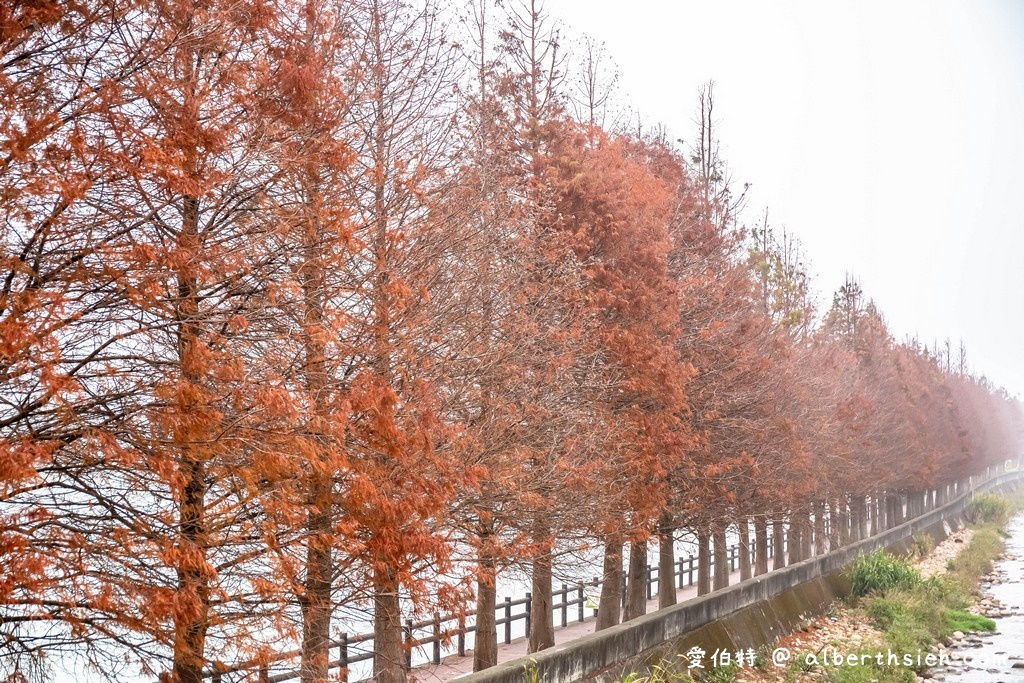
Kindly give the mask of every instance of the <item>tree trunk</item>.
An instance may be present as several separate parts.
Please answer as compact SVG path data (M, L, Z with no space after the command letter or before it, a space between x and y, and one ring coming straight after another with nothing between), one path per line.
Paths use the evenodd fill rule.
M698 544L698 595L708 594L711 589L710 573L711 565L710 537L708 529L705 525L701 525L697 530Z
M677 604L676 594L674 540L674 529L672 525L671 518L667 513L663 513L659 525L659 594L659 609Z
M554 631L552 590L553 578L553 564L551 551L549 547L545 546L534 559L532 577L532 600L530 622L529 652L534 653L554 646Z
M816 555L821 555L826 552L824 516L825 505L824 501L815 501L813 504L813 512L814 520L813 524L814 542L814 550Z
M725 524L716 521L712 526L712 538L714 557L714 590L718 590L728 586L730 570L726 537L726 528Z
M788 519L787 539L788 551L787 561L789 565L797 563L802 560L801 553L800 526L795 514L790 512Z
M323 683L327 680L329 656L331 609L333 523L332 519L331 482L314 475L315 482L310 498L310 511L307 521L307 546L305 592L299 599L303 618L303 636L301 649L300 676L301 683Z
M299 276L303 293L302 343L304 353L302 375L307 394L312 398L313 413L309 428L315 450L308 474L305 577L304 592L299 598L303 623L300 668L301 683L326 683L328 676L333 568L332 555L334 536L333 468L325 451L330 415L325 324L324 320L325 268L320 248L320 232L313 220L304 220L302 237L303 257Z
M204 464L199 460L183 463L181 469L186 478L180 509L180 521L181 537L189 550L179 562L177 570L179 600L193 609L184 612L188 617L176 616L173 657L173 670L176 683L202 683L202 671L205 660L205 639L209 623L209 589L205 561L205 551L203 539L205 535L204 496L206 488Z
M373 675L376 683L406 683L407 679L400 605L397 581L391 568L381 567L375 571L373 602L374 642Z
M497 665L498 652L496 614L496 563L491 546L491 530L486 530L481 534L478 558L480 573L477 580L477 594L473 672L479 671Z
M761 575L768 572L768 550L767 521L764 516L759 515L754 519L756 552L755 571L756 575Z
M786 566L787 559L786 557L784 523L781 514L774 516L772 521L773 537L773 570L777 570Z
M745 518L741 518L739 525L739 550L740 580L743 581L750 579L752 575L750 555L750 543L749 520Z
M834 550L840 547L840 530L842 525L841 506L839 498L834 498L829 503L829 517L830 521L829 540L829 550Z
M864 496L857 494L853 494L850 498L851 528L851 541L856 542L866 537L866 506Z
M863 495L858 495L855 499L856 503L857 523L857 536L858 540L862 540L868 537L868 515L866 497Z
M871 514L871 520L870 529L871 535L876 535L882 531L880 516L879 500L877 491L874 491L871 496L869 507Z
M901 502L898 494L890 493L887 498L887 503L888 507L887 512L888 524L888 528L895 528L901 524Z
M813 555L813 528L809 510L806 512L801 512L799 516L801 537L801 553L802 559L810 559Z
M845 546L849 544L850 540L850 521L847 501L845 495L839 499L839 510L838 514L839 526L839 531L838 538L840 546Z
M849 543L856 543L859 539L859 524L860 526L859 511L857 505L858 497L855 495L850 495L848 504L849 526Z
M647 541L631 540L630 545L630 552L626 599L626 603L623 616L623 622L628 621L646 613L647 569Z
M207 539L205 495L207 488L206 454L202 453L199 444L204 440L205 434L197 434L191 423L205 421L208 407L202 398L205 392L200 389L204 381L205 365L200 348L202 344L199 324L198 285L195 273L195 264L190 261L176 272L178 301L175 305L175 318L178 325L178 358L182 383L197 391L183 390L176 436L181 442L178 467L182 484L178 514L180 552L176 572L179 607L175 612L173 652L173 672L176 683L201 683L205 656L205 639L209 625L209 572L207 566ZM200 207L198 198L184 196L182 204L182 224L177 240L182 252L196 260L200 259L199 228Z
M595 630L601 630L619 624L620 610L622 581L622 559L623 543L621 537L614 535L606 543L604 555L604 573Z

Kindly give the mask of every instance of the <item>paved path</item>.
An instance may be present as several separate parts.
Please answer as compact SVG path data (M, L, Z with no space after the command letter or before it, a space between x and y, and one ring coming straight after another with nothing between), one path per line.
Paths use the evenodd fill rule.
M455 655L443 658L440 665L427 664L415 667L409 673L410 680L425 683L443 683L472 672L473 662L472 650L468 650L465 658ZM594 632L595 616L587 616L583 622L571 621L564 628L555 626L555 644L567 643ZM502 663L526 656L528 642L525 636L514 640L510 644L498 643L498 662ZM677 590L677 603L697 597L697 586L693 585ZM658 601L656 597L647 602L647 614L658 610ZM730 573L729 586L740 581L740 571Z

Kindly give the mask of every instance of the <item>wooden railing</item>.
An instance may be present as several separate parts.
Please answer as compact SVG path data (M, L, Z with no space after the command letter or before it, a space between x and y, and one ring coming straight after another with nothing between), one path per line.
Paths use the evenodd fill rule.
M446 642L455 646L454 654L466 656L466 635L476 632L475 624L467 623L467 618L475 616L475 610L467 610L458 614L435 614L431 618L418 621L407 620L404 627L406 666L412 668L414 650L429 651L428 663L440 664ZM598 577L586 583L581 582L572 586L563 583L552 595L556 623L563 627L569 626L571 610L574 622L582 622L597 615L598 608L587 604L600 590L602 582ZM348 681L348 671L353 664L373 660L373 648L358 648L362 651L352 651L355 646L374 641L372 632L352 635L343 633L329 645L337 656L329 662L329 670L340 669L340 681ZM299 670L271 673L268 664L243 663L231 666L217 664L203 675L216 683L238 680L229 674L241 674L246 678L255 678L258 683L278 683L300 678ZM513 639L513 623L524 620L526 637L530 636L530 620L533 600L530 592L519 598L506 597L496 607L496 626L501 641L508 645ZM698 557L691 554L674 562L673 578L679 590L694 585L699 567ZM646 598L651 600L660 586L659 567L646 565ZM733 544L726 549L730 573L739 570L740 544ZM280 662L299 657L300 652L295 650L276 655L273 662ZM752 543L749 548L751 565L756 562L756 547ZM773 558L774 542L769 534L768 557ZM626 593L625 589L626 577L623 575L622 605L625 606ZM714 575L714 556L710 558L709 575ZM784 549L789 540L783 536Z
M475 616L475 611L467 610L457 614L434 614L431 618L419 621L407 620L404 627L405 663L409 669L413 666L413 652L418 649L430 655L425 663L441 664L445 646L454 644L454 654L466 656L466 635L476 632L475 624L468 623L468 618ZM563 628L569 625L571 609L574 613L573 621L581 622L598 614L596 606L588 606L588 595L598 594L602 584L601 579L595 578L588 583L564 584L552 594L553 608ZM298 669L271 674L269 664L248 662L231 665L217 663L202 675L216 683L235 683L234 674L263 683L276 683L300 678ZM338 679L347 682L351 665L374 659L372 646L355 652L350 648L374 641L373 633L351 635L343 633L329 645L338 655L329 662L329 669L338 669ZM530 635L530 619L533 601L530 592L516 600L508 596L496 606L496 626L500 639L508 645L513 639L513 624L521 620L525 622L525 636ZM678 589L694 585L700 566L697 556L690 554L674 563L673 579ZM646 566L646 597L652 600L660 580L658 567ZM729 545L726 554L730 573L738 569L740 562L740 544ZM270 662L277 664L298 658L301 651L293 650L275 655ZM976 482L973 477L957 483L949 489L961 493L972 490ZM751 568L757 564L757 543L752 543L747 547ZM769 533L767 547L768 558L774 558L774 537ZM708 576L713 576L715 563L713 553L709 559ZM783 533L782 550L788 556L788 534ZM939 501L938 490L928 492L928 500ZM625 575L621 592L623 607L626 599L626 579ZM979 479L984 480L993 475L989 470ZM829 516L828 533L831 538L831 520ZM906 511L911 509L908 497Z

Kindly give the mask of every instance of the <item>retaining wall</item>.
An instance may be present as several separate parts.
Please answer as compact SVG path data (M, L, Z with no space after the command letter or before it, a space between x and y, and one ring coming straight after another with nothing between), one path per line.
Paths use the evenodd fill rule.
M928 533L938 542L963 525L963 511L972 493L1017 485L1024 477L1024 472L1012 472L995 477L938 508L879 534L821 555L655 612L561 645L457 679L462 683L570 683L593 680L602 683L621 680L625 671L636 671L687 650L695 644L710 654L717 648L737 649L757 648L794 629L806 617L819 614L834 600L849 594L849 586L842 570L860 554L883 548L902 554L910 550L915 534Z

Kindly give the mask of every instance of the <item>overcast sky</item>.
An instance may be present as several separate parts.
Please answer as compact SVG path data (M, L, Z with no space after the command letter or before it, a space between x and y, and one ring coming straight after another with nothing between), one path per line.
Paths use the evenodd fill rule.
M691 141L698 86L713 78L722 152L737 183L753 183L745 219L752 222L768 206L771 223L800 237L807 251L823 308L848 271L859 278L866 295L877 300L898 340L915 333L924 341L964 338L971 367L1016 394L1024 395L1024 59L1024 0L763 1L548 0L545 8L567 28L567 35L586 34L604 43L617 64L624 98L651 123L663 123L671 137Z

